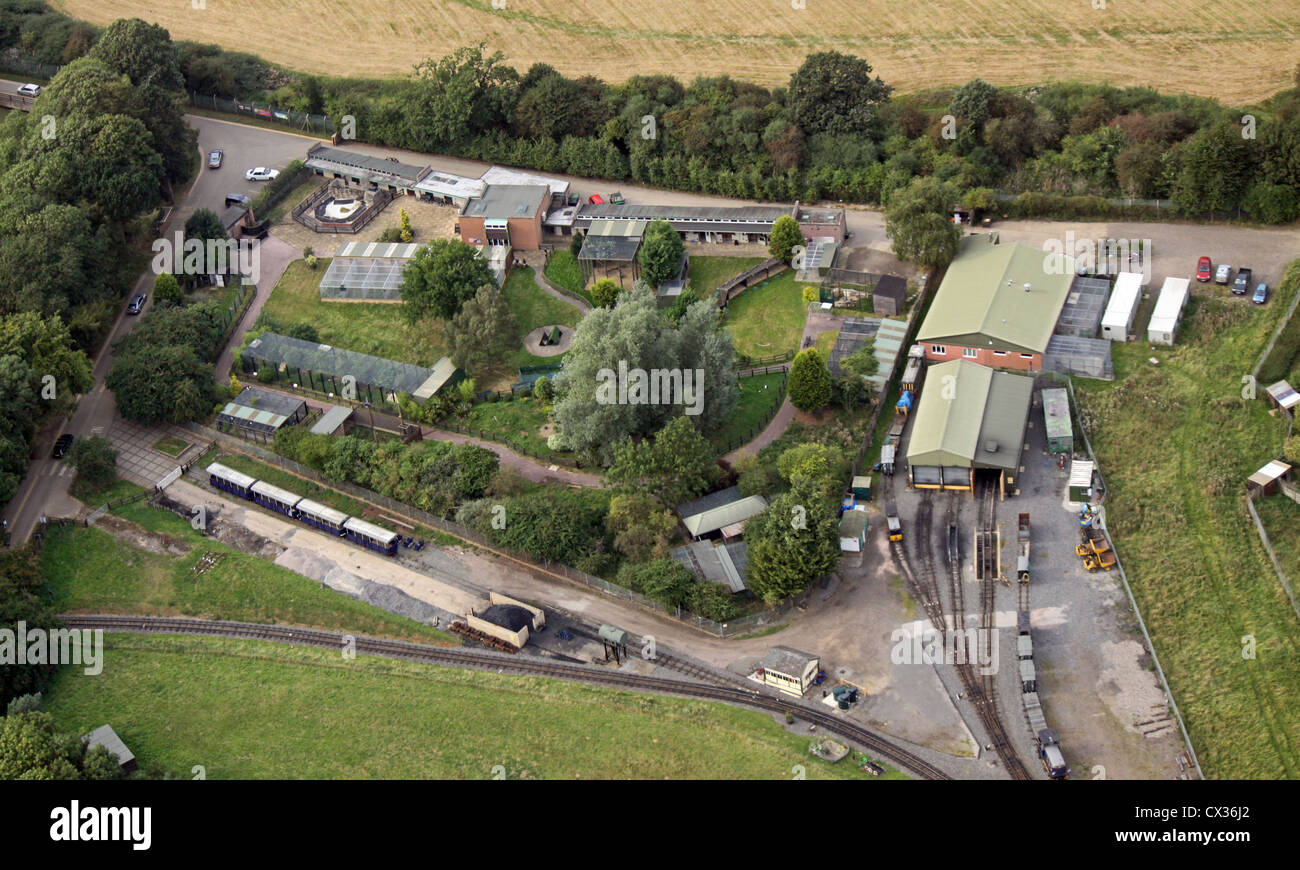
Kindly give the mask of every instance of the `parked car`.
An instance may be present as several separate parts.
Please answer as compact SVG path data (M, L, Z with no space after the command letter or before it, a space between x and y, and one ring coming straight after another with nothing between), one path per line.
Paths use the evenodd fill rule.
M51 455L55 459L63 458L69 450L75 439L74 435L66 433L58 437L54 444Z
M208 168L213 169L220 168L223 162L224 152L220 149L215 149L210 152L208 162Z
M42 89L40 86L32 83L26 83L21 85L17 89L17 93L21 95L35 98L41 93Z
M248 196L241 194L227 194L225 198L225 202L226 208L236 204L245 205L250 204L251 200Z
M136 315L140 314L145 304L147 298L145 294L136 294L131 300L127 309L127 314L132 315Z
M609 194L608 200L611 204L622 205L627 203L620 191Z
M1268 296L1268 288L1266 283L1261 282L1257 286L1252 297L1252 301L1256 304L1262 304L1266 303Z
M594 205L604 204L604 200L602 196L598 194L593 194L589 196L589 204Z
M1213 269L1210 257L1206 256L1201 256L1198 261L1196 273L1196 280L1200 282L1209 282L1212 278L1212 273Z
M1227 264L1220 264L1217 270L1215 280L1217 284L1225 285L1229 283L1232 271L1232 267Z
M1250 268L1243 267L1239 270L1232 287L1232 292L1236 295L1244 295L1249 291L1252 272Z
M279 174L278 170L270 169L263 167L257 167L246 172L246 179L250 181L269 181L275 179Z

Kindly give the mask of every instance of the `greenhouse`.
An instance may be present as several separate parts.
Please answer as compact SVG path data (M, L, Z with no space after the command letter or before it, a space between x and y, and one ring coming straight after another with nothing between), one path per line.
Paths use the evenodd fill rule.
M335 257L330 263L320 284L320 295L323 300L359 300L385 302L401 302L400 288L404 269L409 260L405 258L373 257Z
M421 367L268 332L248 344L241 354L245 371L254 371L265 366L275 368L279 377L293 378L311 388L360 400L391 400L392 394L405 392L420 401L435 395L444 385L457 383L464 375L445 357L433 368ZM346 395L349 384L356 391L354 396Z

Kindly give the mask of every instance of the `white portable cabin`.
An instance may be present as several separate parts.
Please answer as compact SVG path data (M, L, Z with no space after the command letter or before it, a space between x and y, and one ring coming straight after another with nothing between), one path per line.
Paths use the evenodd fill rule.
M1121 272L1117 277L1111 297L1101 322L1101 335L1103 339L1122 342L1127 341L1140 303L1143 277L1141 273Z
M1188 278L1166 277L1148 326L1148 340L1151 344L1164 345L1173 345L1183 311L1188 300L1190 283Z

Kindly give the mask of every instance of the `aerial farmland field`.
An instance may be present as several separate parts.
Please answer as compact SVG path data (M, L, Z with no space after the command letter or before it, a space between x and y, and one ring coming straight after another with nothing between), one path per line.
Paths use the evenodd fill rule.
M977 3L970 0L785 0L694 2L690 0L632 0L615 4L586 0L560 4L537 0L399 0L383 5L383 14L342 0L259 2L252 0L220 0L195 10L190 3L158 4L140 0L52 0L59 10L97 25L135 16L166 26L174 39L218 44L305 72L359 76L402 75L422 60L481 40L521 70L542 61L569 75L589 74L614 82L635 74L670 73L681 79L722 74L768 85L783 84L808 53L832 49L866 57L885 81L904 91L963 83L977 76L996 84L1026 84L1053 79L1138 85L1244 103L1264 98L1290 83L1296 63L1294 44L1300 32L1300 3L1187 2L1183 0L1027 0L1021 3Z

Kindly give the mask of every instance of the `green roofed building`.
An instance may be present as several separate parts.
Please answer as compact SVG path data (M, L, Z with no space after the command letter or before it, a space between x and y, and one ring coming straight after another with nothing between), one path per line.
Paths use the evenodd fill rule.
M909 479L914 487L925 489L973 489L977 474L983 471L998 477L1002 492L1017 479L1033 391L1033 378L996 370L964 360L955 360L931 366L927 374L927 389L922 392L914 417L907 453Z
M245 430L266 434L273 434L283 426L297 423L308 415L307 405L303 399L250 386L243 389L237 398L226 404L217 416L218 429L229 431Z
M965 360L987 366L1037 372L1042 370L1044 356L1075 278L1075 261L1067 256L1054 257L1041 249L1019 243L997 244L995 234L966 237L940 284L916 339L924 348L927 361Z
M706 496L689 503L678 506L677 511L692 538L697 539L719 533L724 540L735 538L742 534L745 522L767 509L769 503L761 496L743 497L738 487L733 486Z

